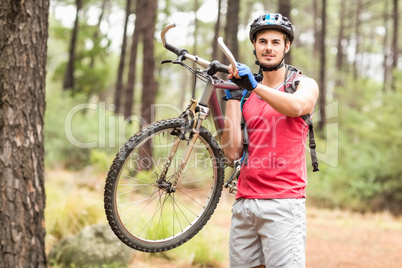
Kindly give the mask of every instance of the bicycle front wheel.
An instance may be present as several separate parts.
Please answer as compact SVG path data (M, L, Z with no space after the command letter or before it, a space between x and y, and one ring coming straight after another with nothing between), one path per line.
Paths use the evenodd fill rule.
M216 141L209 131L202 127L199 135L188 160L173 190L172 185L180 166L188 141L180 137L180 132L185 123L183 119L175 118L154 123L137 133L123 146L113 162L107 177L104 195L105 209L109 224L118 238L127 245L137 250L148 252L159 252L172 249L186 242L201 230L213 213L220 199L224 177L223 154Z

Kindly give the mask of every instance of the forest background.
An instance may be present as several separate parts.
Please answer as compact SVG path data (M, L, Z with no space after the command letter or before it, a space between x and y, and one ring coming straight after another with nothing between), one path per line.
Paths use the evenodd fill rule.
M50 0L45 126L46 206L46 245L52 245L64 237L77 232L85 226L97 223L104 215L100 201L105 177L112 160L122 144L144 125L158 119L177 116L190 98L193 90L193 79L186 70L177 66L158 64L164 59L174 59L174 55L162 47L160 32L168 23L176 22L177 27L169 32L168 37L171 43L209 60L216 59L228 63L216 47L216 37L222 36L238 61L245 63L257 71L248 32L250 22L260 14L267 12L280 12L289 17L294 26L295 36L287 62L297 67L320 84L320 98L314 116L320 172L309 173L308 204L315 207L363 212L389 212L396 216L402 214L402 169L399 158L402 147L402 105L402 75L400 56L401 47L398 38L401 33L398 0L375 1L371 0L347 0L341 1L311 0L263 1L239 0L200 1L196 0L161 1L153 0ZM203 86L198 82L196 96Z
M208 59L220 59L223 63L228 62L219 52L213 40L222 35L238 61L246 63L257 72L248 35L249 23L262 12L280 12L290 17L296 34L287 63L296 66L320 84L320 100L314 116L318 133L318 150L321 172L310 175L309 200L317 205L335 208L346 208L361 211L375 211L388 210L397 214L402 212L402 186L399 154L402 150L400 109L402 72L398 66L400 46L398 40L399 26L397 1L252 1L160 1L148 6L138 1L79 0L74 1L52 0L50 9L46 129L46 161L48 169L61 166L71 169L79 169L89 165L102 165L102 169L107 170L110 160L125 140L141 126L154 120L177 115L191 96L193 79L184 68L158 64L165 59L174 59L174 55L162 47L160 33L163 27L175 21L177 27L169 32L168 37L175 46L187 48L192 53Z

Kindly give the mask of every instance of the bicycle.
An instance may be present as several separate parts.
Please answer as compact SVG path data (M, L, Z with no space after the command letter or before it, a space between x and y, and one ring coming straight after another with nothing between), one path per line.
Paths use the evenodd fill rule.
M168 24L161 33L162 43L165 48L177 55L177 59L161 62L178 64L186 68L206 84L199 101L191 99L189 106L179 117L155 122L143 128L128 140L120 150L113 162L107 176L104 194L104 205L109 225L117 237L128 246L137 250L147 252L162 252L178 247L196 235L205 225L210 218L218 204L224 184L224 169L227 164L222 151L215 137L202 124L209 114L212 114L219 139L224 125L222 113L216 92L217 89L240 89L234 83L220 79L215 74L219 72L228 73L228 67L216 61L210 62L198 56L189 54L187 50L177 48L167 42L166 33L176 25ZM224 186L232 193L236 192L236 179L239 169L235 169L234 173ZM234 67L236 62L232 54L219 37L219 46ZM183 62L187 59L198 64L203 70L192 68Z

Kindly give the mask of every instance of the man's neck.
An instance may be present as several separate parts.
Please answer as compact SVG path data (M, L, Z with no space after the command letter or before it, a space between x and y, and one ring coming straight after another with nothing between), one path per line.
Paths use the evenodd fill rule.
M286 68L285 66L275 71L268 71L270 72L264 71L263 73L263 77L262 84L269 87L274 88L275 88L281 84L283 81L284 83L286 72Z

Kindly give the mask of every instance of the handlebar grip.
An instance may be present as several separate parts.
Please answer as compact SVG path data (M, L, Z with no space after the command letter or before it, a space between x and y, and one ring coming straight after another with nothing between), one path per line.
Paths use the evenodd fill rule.
M225 65L220 63L219 61L215 60L216 61L212 61L209 65L207 73L210 75L214 75L216 72L220 72L224 73L229 74L228 68L229 67Z
M217 71L220 72L224 73L229 74L228 68L230 68L226 65L222 64L219 64L221 65L217 67Z
M187 53L189 52L185 49L180 49L166 42L164 46L164 47L178 56L180 56L186 53Z

